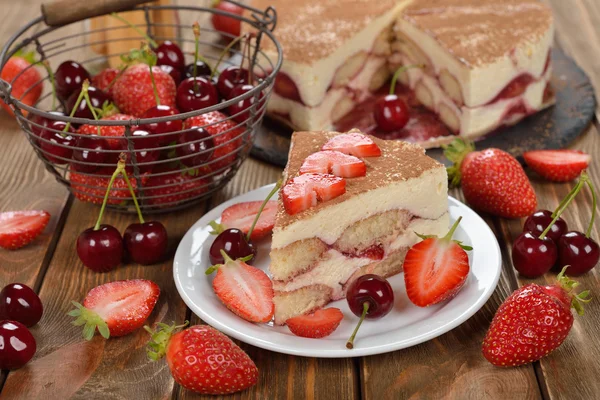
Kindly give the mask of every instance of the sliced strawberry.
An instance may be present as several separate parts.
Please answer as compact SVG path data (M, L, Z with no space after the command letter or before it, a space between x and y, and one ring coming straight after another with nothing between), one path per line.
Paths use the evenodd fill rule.
M97 328L104 338L126 335L142 327L154 308L160 293L159 286L150 280L136 279L130 280L110 282L96 287L89 292L84 300L83 305L73 302L76 307L69 315L78 318L72 323L77 326L85 325L83 333L85 339L90 340L93 336Z
M312 154L307 157L300 168L300 174L313 173L330 174L345 178L350 178L364 176L366 175L366 166L364 162L355 156L348 155L338 151L321 151Z
M0 213L0 247L10 250L18 249L30 243L38 236L42 233L48 223L51 215L45 211L33 211L13 211Z
M326 201L344 194L346 190L346 180L342 178L327 174L305 174L294 178L285 185L282 190L282 197L284 206L288 214L292 215L298 213L316 205L318 201Z
M374 143L372 139L362 133L354 132L349 132L349 133L338 135L329 140L322 148L322 150L332 150L359 157L377 157L381 156L381 149Z
M424 240L412 246L407 253L403 265L405 284L408 297L417 306L424 307L439 303L456 295L465 283L470 270L468 256L464 249L472 249L467 246L463 246L460 242L452 241L451 237L461 219L460 217L455 223L448 234L444 238L430 237L424 236Z
M217 274L213 281L213 289L215 293L227 308L237 315L246 320L252 322L267 322L272 319L274 312L274 305L273 300L274 294L272 282L266 274L261 270L247 264L241 259L233 260L221 249L226 264L215 265L207 270L206 274L212 273L217 268Z
M221 219L221 223L224 229L235 228L240 229L244 234L248 233L256 216L259 211L263 201L253 201L235 204L227 208L222 212ZM277 210L277 201L268 201L265 206L252 232L250 239L255 240L261 239L271 233L275 222L275 217Z
M336 330L343 318L343 314L339 308L329 308L327 309L321 309L309 315L302 315L288 319L286 323L291 332L298 336L310 338L322 338L328 336Z
M524 152L523 156L528 166L541 176L549 180L559 182L565 182L573 180L579 176L583 170L587 168L592 156L581 151L573 150L563 149L561 150L539 150Z

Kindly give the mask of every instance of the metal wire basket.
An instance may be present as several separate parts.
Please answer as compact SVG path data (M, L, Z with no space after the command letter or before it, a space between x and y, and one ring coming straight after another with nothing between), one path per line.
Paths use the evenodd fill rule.
M163 212L184 208L203 200L222 187L232 178L250 151L257 129L261 123L265 108L273 87L273 83L282 61L282 50L272 33L276 23L276 11L270 7L265 10L260 10L238 3L246 12L241 16L211 8L173 5L169 6L146 5L122 11L122 2L119 10L126 19L129 10L143 10L149 36L156 27L169 27L178 32L178 37L150 36L158 42L170 40L180 44L189 63L194 54L184 50L187 43L193 46L194 40L191 25L157 23L152 20L152 11L162 9L184 12L186 20L208 20L206 13L216 13L240 20L244 31L252 30L257 33L247 53L235 49L231 50L232 57L222 62L226 66L245 59L251 73L257 77L254 89L242 95L204 109L160 118L111 121L69 117L52 113L49 105L52 94L49 73L44 73L39 83L45 86L44 92L36 104L29 106L22 101L27 92L17 98L11 92L11 85L18 77L11 82L0 81L0 95L3 101L12 107L19 124L45 167L78 198L93 203L102 203L109 179L116 166L114 162L88 163L48 153L44 143L73 150L87 150L76 146L68 146L55 142L51 143L39 134L40 128L61 134L60 131L45 127L35 122L36 115L50 121L61 121L78 126L86 124L93 126L122 126L125 130L122 147L127 154L128 166L140 205L145 212ZM137 126L178 120L182 121L213 111L219 111L227 115L228 129L213 136L215 145L213 152L219 151L220 157L213 157L201 166L185 167L177 156L173 157L173 151L178 145L172 142L164 147L148 149L135 142L142 139L132 134ZM90 40L91 34L116 29L125 29L126 25L87 30L76 34L71 33L76 22L49 27L42 16L29 23L7 41L0 55L2 67L15 52L26 47L34 47L38 61L30 67L43 71L41 64L47 61L55 69L64 57L87 53L92 46L104 43ZM202 56L214 63L218 58L217 54L227 46L226 41L217 39L224 33L215 31L205 24L201 26L200 46L217 50ZM125 185L117 181L109 195L108 207L116 210L134 212L129 191ZM248 98L254 99L244 120L226 112L230 106ZM143 152L156 150L166 153L171 152L171 157L147 162L137 162ZM85 66L100 62L105 56L94 54L88 58L74 60ZM260 45L268 40L277 51L277 59L264 53ZM168 133L173 140L185 131L185 127L181 130ZM114 160L122 150L106 150ZM145 40L142 36L136 38L130 36L119 40ZM89 135L70 133L75 138ZM209 128L217 123L212 123L201 127ZM122 54L109 54L105 57L118 56ZM86 17L99 15L88 13ZM92 172L79 172L96 169Z

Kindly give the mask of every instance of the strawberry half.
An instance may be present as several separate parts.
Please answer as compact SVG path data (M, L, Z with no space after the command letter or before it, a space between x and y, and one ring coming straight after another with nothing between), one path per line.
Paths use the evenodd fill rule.
M350 155L358 157L377 157L381 156L381 151L371 138L361 133L355 132L349 132L349 133L338 135L329 140L322 148L322 150L327 150L338 151Z
M298 213L316 205L318 201L326 201L344 194L346 190L346 180L342 178L327 174L304 174L290 180L282 189L282 198L284 206L288 214L292 215Z
M364 176L366 175L366 166L364 162L355 156L348 155L338 151L331 151L327 150L314 153L308 156L303 163L300 169L300 174L314 173L326 174L330 173L338 177L349 178Z
M97 329L104 338L124 336L142 327L156 305L160 292L158 285L148 280L137 279L111 282L96 287L87 294L82 305L76 302L72 302L76 308L67 314L77 318L73 323L76 327L84 325L83 336L86 340L91 340Z
M41 234L47 225L50 219L50 214L45 211L13 211L0 213L0 247L10 250L14 250L23 247L32 242L35 238Z
M539 150L524 152L523 156L528 166L539 175L546 179L557 182L567 182L575 179L580 175L583 170L587 168L592 156L581 151L573 150L563 149L561 150Z
M570 309L574 308L579 315L583 315L582 303L590 302L589 291L584 291L576 295L572 294L573 289L579 284L564 275L567 265L557 277L557 284L550 286L542 286L535 284L528 284L514 291L498 309L492 321L483 343L483 354L486 359L495 366L506 367L524 365L540 359L560 346L568 335L573 323L574 319Z
M302 315L288 319L286 323L291 332L297 336L309 338L322 338L328 336L336 330L343 318L343 314L339 308L329 308L327 309L321 309L311 314L306 315Z
M236 228L240 230L245 234L249 232L256 216L260 210L263 201L252 201L235 204L227 208L222 212L221 219L221 224L223 229ZM266 236L272 232L275 221L275 217L277 212L277 201L268 201L265 206L250 236L250 240L257 240Z
M226 307L240 317L251 322L267 322L272 319L274 312L274 305L273 301L274 293L272 282L266 274L261 270L245 263L251 256L241 259L233 260L222 250L220 251L226 263L213 266L206 270L206 275L211 275L216 269L217 273L213 281L213 290Z
M245 352L230 339L222 333L207 325L196 325L177 333L173 334L174 330L181 327L159 323L156 332L146 326L145 329L152 335L152 339L149 343L147 351L150 359L155 361L165 356L168 366L175 381L184 388L200 394L220 395L233 393L244 390L256 384L258 380L258 368Z
M424 307L439 303L456 295L464 285L470 270L468 256L465 250L473 250L468 246L464 246L461 242L450 240L463 217L459 217L445 237L441 238L434 236L426 236L418 235L424 240L412 246L407 252L403 266L405 283L407 294L412 303L420 307Z

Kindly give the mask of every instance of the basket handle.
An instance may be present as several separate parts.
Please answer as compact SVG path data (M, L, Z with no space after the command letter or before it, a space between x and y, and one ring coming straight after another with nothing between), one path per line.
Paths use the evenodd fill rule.
M44 21L48 26L60 26L97 16L131 9L140 4L156 0L94 0L90 1L74 0L57 0L52 2L42 4L41 9Z

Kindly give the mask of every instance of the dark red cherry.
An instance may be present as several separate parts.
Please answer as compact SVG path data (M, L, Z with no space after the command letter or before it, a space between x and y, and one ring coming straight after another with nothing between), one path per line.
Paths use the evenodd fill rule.
M244 84L248 83L249 79L249 71L246 69L242 69L236 66L229 66L222 71L219 75L217 83L217 88L221 96L226 99L230 99L230 93L232 89L236 86L240 84Z
M83 83L86 79L90 80L90 75L86 69L80 64L74 61L69 60L60 64L54 74L56 91L58 96L64 100L65 100L73 93L80 90Z
M31 114L28 118L30 122L29 126L32 133L37 137L39 137L41 133L53 120L40 115ZM51 111L48 113L55 115L64 116L64 113L60 111ZM35 139L35 142L38 143L37 139Z
M131 134L136 161L141 172L150 172L154 167L155 162L159 160L160 156L160 150L154 150L156 140L151 136L149 132L141 129L135 129ZM127 141L124 140L119 142L119 146L122 151L126 153L127 160L126 162L128 167L133 167L133 157L129 150ZM118 161L118 152L114 152L117 158L111 162L114 164ZM133 169L128 168L128 171Z
M96 164L108 163L109 153L105 152L110 149L110 148L107 142L104 138L90 135L78 137L73 152L72 157L75 162L71 164L74 169L81 172L92 173L102 167L105 165L93 165Z
M5 370L14 370L22 367L32 359L36 351L36 340L26 326L19 322L8 320L0 321L0 369Z
M105 103L107 104L111 101L106 93L94 87L90 86L88 89L88 94L93 107L96 109L101 109ZM77 118L95 119L89 107L85 98L82 99L73 116ZM69 116L74 107L81 91L77 90L71 94L66 103L66 106Z
M180 70L173 67L169 65L159 65L160 69L168 74L172 77L175 82L176 85L179 85L182 80L182 75Z
M175 134L169 134L167 133L181 131L183 124L180 118L175 120L155 123L146 124L139 127L141 130L145 130L151 134L151 137L147 143L151 143L153 147L159 147L164 146L177 139L176 138ZM179 113L177 110L165 105L158 105L160 106L155 106L147 110L144 114L142 118L160 118L175 115Z
M251 255L254 257L245 263L251 264L256 259L257 251L253 244L247 241L246 236L241 230L235 228L231 228L223 231L216 237L211 246L209 252L209 258L212 265L223 264L224 260L219 250L223 250L233 259L242 258Z
M185 66L185 58L183 53L179 46L175 43L168 40L163 41L154 51L157 57L157 65L167 65L171 66L181 72Z
M378 127L382 130L389 132L402 129L407 123L410 117L409 108L403 99L399 98L396 94L389 94L384 97L378 99L375 104L374 109L374 117Z
M234 120L240 123L246 122L250 116L250 112L248 109L254 104L256 100L254 95L253 95L245 99L240 100L236 103L230 106L228 110L230 115L232 116ZM243 85L238 85L231 90L230 97L233 98L243 95L254 89L254 86L247 84L241 84ZM264 101L264 96L261 91L258 97L258 103L254 110L257 114L261 111Z
M575 231L570 231L561 236L558 242L559 265L562 266L570 265L566 272L567 275L577 276L585 273L591 270L597 265L600 258L600 249L598 244L590 238L586 237L583 233Z
M557 248L553 240L546 236L542 239L530 232L524 232L513 242L512 255L512 259L515 269L523 276L529 278L535 278L541 276L550 270L557 260Z
M0 320L13 320L21 323L28 327L33 326L40 321L43 313L43 306L41 301L37 294L28 286L20 283L11 283L3 288L0 294Z
M102 224L97 231L93 227L87 229L80 234L77 240L77 253L80 259L85 266L96 272L106 272L112 270L120 264L124 254L123 243L123 239L120 233L115 227Z
M217 90L212 83L207 77L198 77L196 78L189 78L183 81L178 87L176 96L177 106L181 112L187 112L201 109L215 105L219 102L219 98Z
M523 227L523 231L531 231L534 235L539 236L553 220L552 212L548 210L538 210L527 218ZM567 224L560 216L548 232L546 236L550 237L556 244L563 234L567 232Z
M165 257L168 245L168 238L166 229L160 222L156 221L141 223L135 223L128 226L124 232L123 239L127 253L132 261L140 264L147 265L156 263L162 261Z
M208 77L212 74L212 70L210 66L203 61L198 60L196 64L196 77L203 76ZM194 63L190 63L185 67L184 78L189 78L194 77Z
M199 166L207 162L213 154L213 150L215 145L211 135L204 129L199 127L193 127L183 132L178 136L177 141L176 153L181 163L188 167L194 167Z
M71 136L70 133L76 133L74 128L71 124L65 133L63 130L67 123L60 121L53 121L47 125L47 129L43 130L40 135L40 147L43 152L46 159L58 165L62 165L68 163L72 156L73 148L76 142L75 137Z

